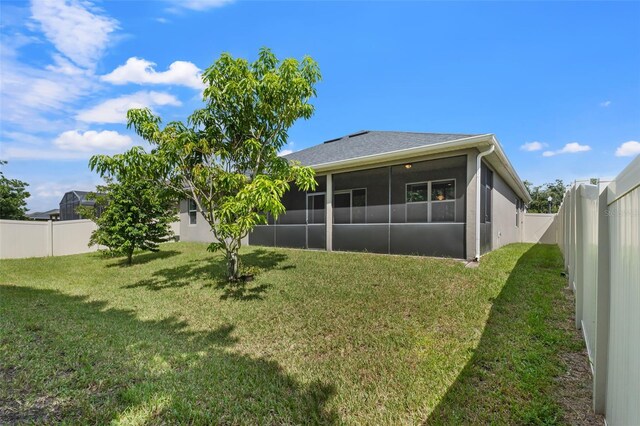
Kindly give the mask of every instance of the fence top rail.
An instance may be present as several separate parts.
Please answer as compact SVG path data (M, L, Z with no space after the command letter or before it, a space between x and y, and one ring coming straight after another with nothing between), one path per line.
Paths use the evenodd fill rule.
M610 205L627 194L632 191L640 185L640 154L608 185L607 200L607 204Z

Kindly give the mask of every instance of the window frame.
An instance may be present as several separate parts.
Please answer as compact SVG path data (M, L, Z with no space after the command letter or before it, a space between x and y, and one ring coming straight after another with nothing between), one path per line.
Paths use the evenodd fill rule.
M333 191L332 198L332 205L333 224L340 225L364 224L368 223L367 215L368 201L368 192L366 187L358 187L356 188L346 189ZM349 223L335 223L335 195L349 194ZM356 223L353 222L353 191L357 191L359 190L364 190L365 193L364 198L364 222L360 222Z
M425 181L407 182L405 185L405 223L440 223L447 224L456 223L457 211L457 199L455 198L457 186L457 178L445 178L443 179L437 179ZM432 213L432 207L433 203L453 203L454 207L453 221L441 221L433 222ZM449 200L432 200L432 183L447 182L453 181L454 186L453 190L454 198ZM408 222L407 220L408 212L407 205L414 204L424 204L427 203L427 220L424 222ZM423 184L427 184L427 201L408 201L408 189L409 185L417 185Z
M188 200L187 211L189 219L189 221L188 225L191 226L196 226L197 224L197 205L194 199L189 198ZM192 213L194 214L192 218ZM192 207L193 204L193 209Z
M326 192L314 192L312 193L306 193L306 201L305 222L306 225L326 225ZM315 209L309 209L309 203L310 199L319 196L325 196L325 203L322 208L324 211L323 223L310 222L309 217L310 219L310 212L313 212L312 217L315 212ZM315 198L313 201L313 205L315 208Z

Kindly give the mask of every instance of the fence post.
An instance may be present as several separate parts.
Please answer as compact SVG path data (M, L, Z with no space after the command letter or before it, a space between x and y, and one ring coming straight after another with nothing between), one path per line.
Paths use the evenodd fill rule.
M576 254L574 262L574 268L575 304L575 324L577 329L581 329L582 325L584 293L583 277L584 249L583 232L584 234L584 219L582 201L582 194L580 190L581 185L575 189L575 217L576 227L575 236Z
M604 414L606 409L606 399L608 364L609 322L610 298L610 257L609 224L607 193L606 188L599 194L598 205L598 263L597 268L598 272L596 288L596 305L595 348L593 356L593 410L599 414Z
M46 238L47 244L47 256L52 256L54 255L53 250L54 245L53 238L53 221L48 219L47 224L47 240Z

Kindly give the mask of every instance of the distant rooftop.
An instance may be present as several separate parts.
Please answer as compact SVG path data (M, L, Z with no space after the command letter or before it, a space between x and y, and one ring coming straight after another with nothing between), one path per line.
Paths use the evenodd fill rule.
M418 133L391 131L375 131L366 130L326 141L320 144L284 156L290 160L300 161L303 165L311 166L390 152L457 140L478 135L469 134Z
M38 220L48 220L53 215L59 215L59 209L53 209L48 211L42 212L36 212L27 214L27 217Z

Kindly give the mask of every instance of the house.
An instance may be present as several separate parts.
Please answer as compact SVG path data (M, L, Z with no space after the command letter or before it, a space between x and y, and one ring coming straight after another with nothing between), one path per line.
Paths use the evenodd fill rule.
M60 220L64 221L69 220L77 220L82 218L75 210L80 206L95 206L95 200L91 199L87 199L87 195L93 192L88 191L81 191L73 190L65 193L59 205L60 216ZM101 212L99 208L97 215L99 216Z
M531 197L493 134L447 134L380 131L360 131L284 156L316 170L317 188L312 192L299 191L294 184L282 199L287 211L275 221L270 217L266 225L257 226L249 236L248 243L252 245L347 251L362 251L393 254L408 254L473 259L506 244L523 240L523 212ZM213 240L208 229L203 232L194 203L183 200L181 207L181 239Z
M60 220L60 209L53 209L43 212L36 212L27 214L27 217L32 220L39 221L46 221L50 220L55 221Z

